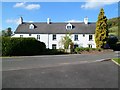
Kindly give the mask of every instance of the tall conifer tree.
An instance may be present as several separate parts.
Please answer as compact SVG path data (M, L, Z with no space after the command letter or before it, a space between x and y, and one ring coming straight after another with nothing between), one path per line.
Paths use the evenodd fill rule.
M104 14L104 10L102 7L98 16L98 19L96 25L95 38L96 46L97 48L101 48L105 45L107 37L108 37L108 31L107 18Z

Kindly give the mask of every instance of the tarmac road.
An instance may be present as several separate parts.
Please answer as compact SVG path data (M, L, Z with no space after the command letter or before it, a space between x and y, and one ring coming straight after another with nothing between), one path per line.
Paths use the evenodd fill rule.
M111 58L116 57L115 54L116 53L109 52L111 53L92 55L69 55L45 56L40 56L24 57L4 58L2 63L3 65L2 80L2 84L3 88L118 88L118 66L111 61L108 61L98 62L102 59L107 58Z

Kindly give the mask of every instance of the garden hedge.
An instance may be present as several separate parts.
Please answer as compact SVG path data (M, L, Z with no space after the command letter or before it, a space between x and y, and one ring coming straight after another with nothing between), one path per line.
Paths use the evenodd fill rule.
M46 47L44 43L36 40L35 38L17 38L3 37L2 40L2 56L24 56L25 54L25 56L29 55L27 56L32 55L41 55L45 53L46 49Z

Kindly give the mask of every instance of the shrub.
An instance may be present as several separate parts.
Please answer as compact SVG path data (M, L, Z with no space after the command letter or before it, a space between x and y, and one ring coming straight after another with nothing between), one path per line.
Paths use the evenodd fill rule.
M75 50L76 53L79 53L83 51L88 51L88 52L92 50L96 51L95 50L101 51L103 49L99 48L93 48L85 47L87 48L80 47L76 47Z
M45 53L45 51L46 47L44 43L36 40L37 39L31 38L17 38L3 37L2 40L2 56L19 56L23 55L21 56L28 55L40 55Z
M83 49L86 51L90 51L91 48L87 48L89 47Z
M103 50L101 48L97 48L98 52L99 51Z
M80 50L79 47L76 47L75 50L76 53L79 53Z
M114 50L114 47L118 41L118 38L116 36L112 35L110 35L107 40L107 42L112 50L113 48Z
M75 50L76 53L79 53L85 50L84 49L83 47L76 47Z
M96 50L96 48L91 48L91 50Z
M2 37L0 35L0 56L2 56Z
M46 53L44 54L49 55L54 55L65 54L69 54L67 53L62 49L58 50L60 49L46 49Z

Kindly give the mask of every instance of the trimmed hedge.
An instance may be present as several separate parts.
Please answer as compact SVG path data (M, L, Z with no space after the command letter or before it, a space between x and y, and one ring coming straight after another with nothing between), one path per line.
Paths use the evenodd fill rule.
M25 56L29 55L27 56L32 55L41 55L45 53L46 49L46 47L44 43L36 40L35 38L17 38L3 37L2 40L2 56Z
M0 56L2 56L2 36L0 36Z

